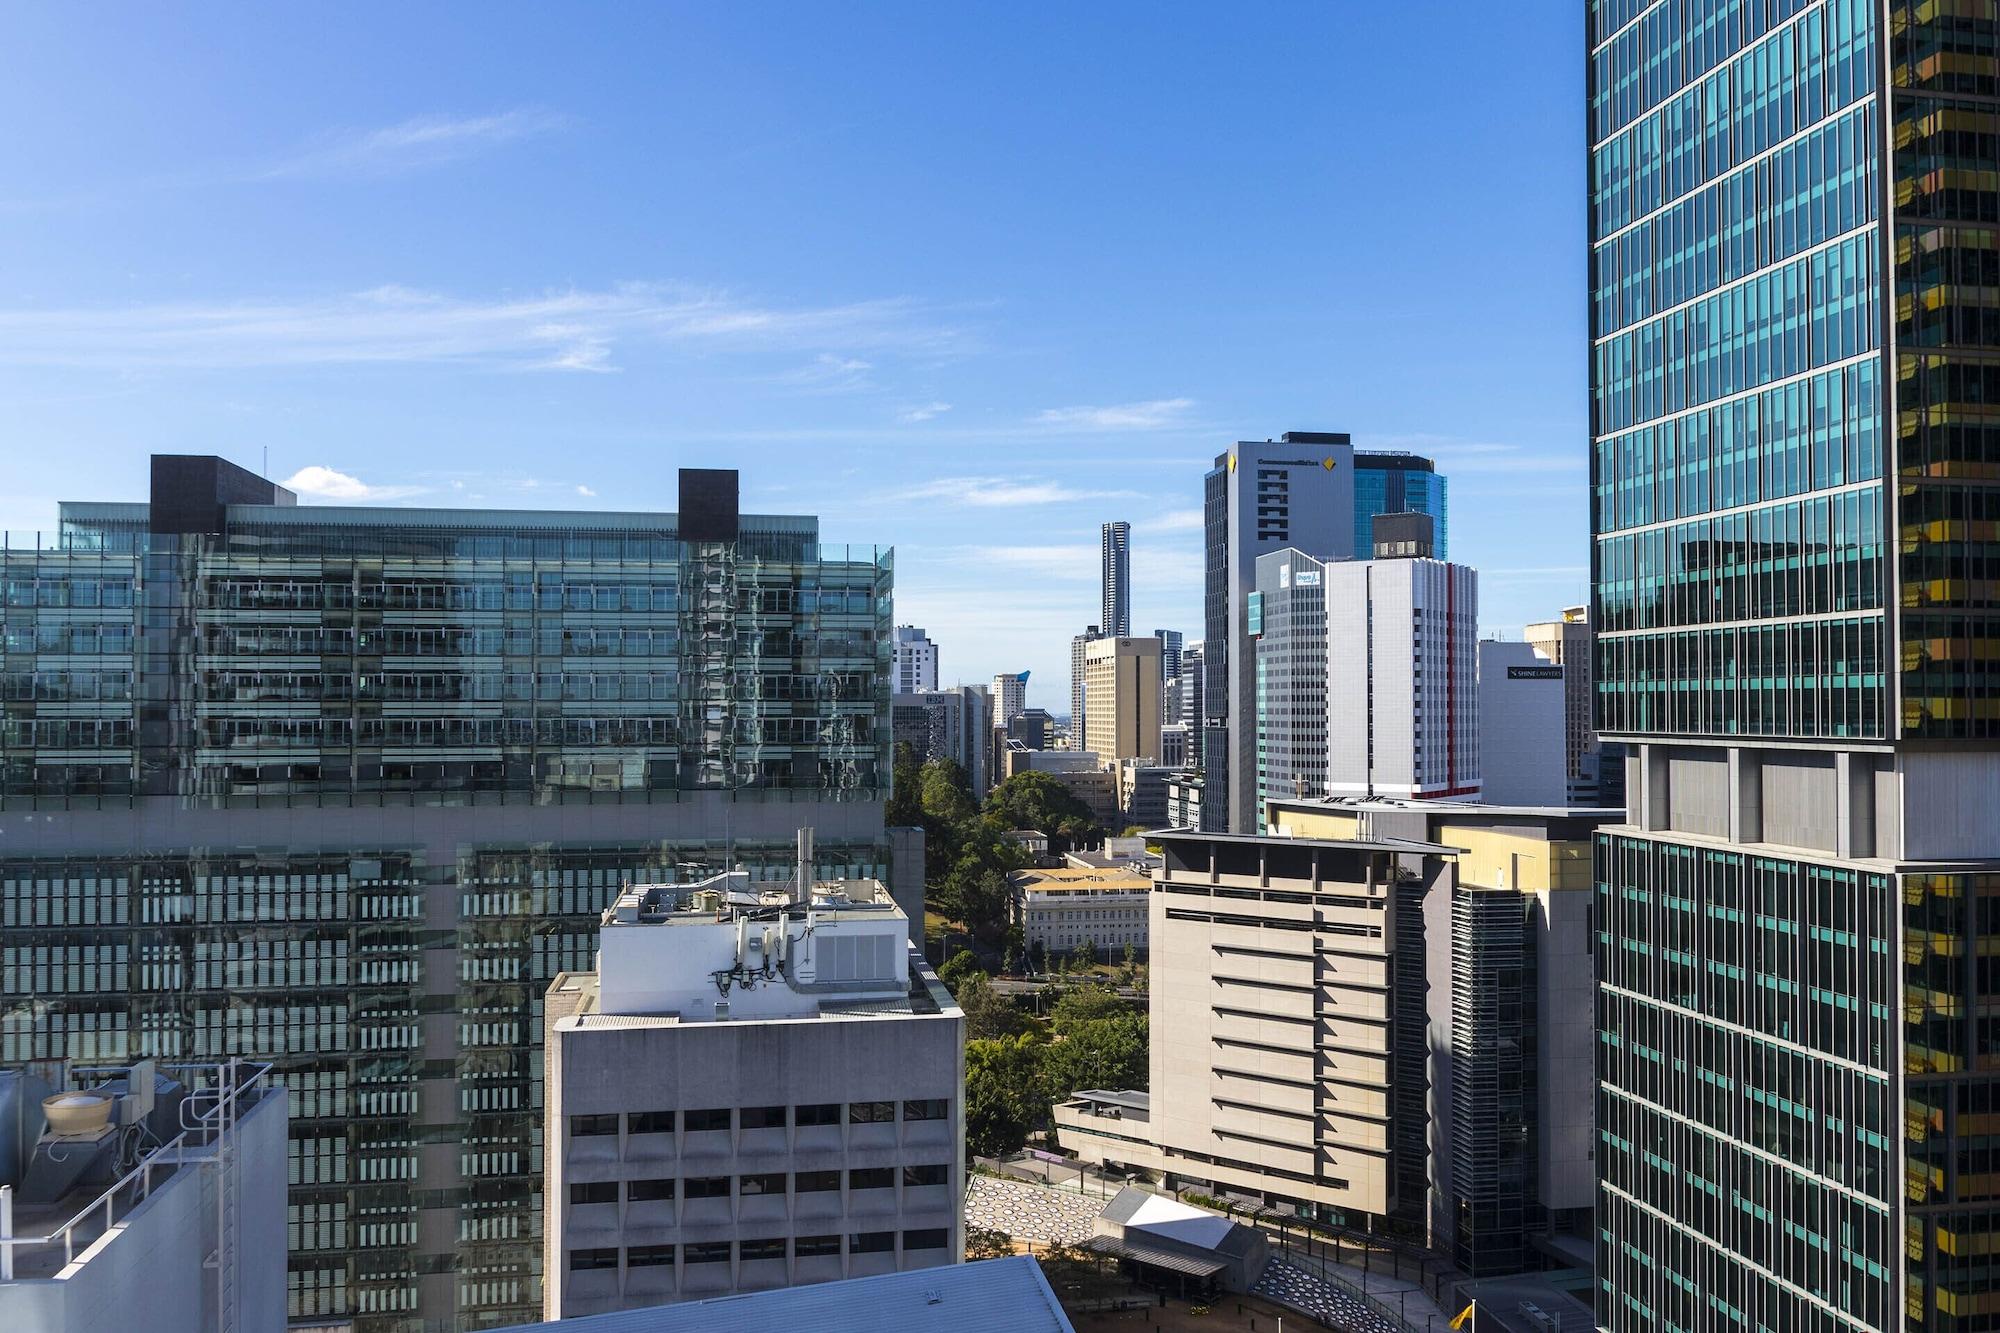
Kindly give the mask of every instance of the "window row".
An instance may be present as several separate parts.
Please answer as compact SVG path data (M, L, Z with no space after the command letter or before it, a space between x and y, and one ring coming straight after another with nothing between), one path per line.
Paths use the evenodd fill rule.
M1862 234L1758 276L1605 341L1595 348L1593 374L1593 434L1610 434L1859 356L1879 346L1881 289L1877 251L1870 234Z
M1593 530L1604 532L1881 478L1883 471L1884 407L1879 390L1879 363L1868 360L1598 441L1594 447Z
M793 1172L749 1173L736 1176L675 1177L571 1183L567 1194L571 1205L584 1205L672 1201L677 1197L689 1200L743 1198L840 1191L843 1181L840 1169ZM853 1169L846 1170L846 1188L851 1191L890 1189L900 1182L906 1189L948 1185L951 1171L947 1163Z
M1880 617L1603 637L1598 641L1595 685L1600 730L1613 733L1774 736L1806 738L1881 738L1886 729L1886 626Z
M626 1113L621 1120L627 1134L727 1132L734 1128L745 1130L797 1128L896 1122L898 1105L904 1122L936 1121L948 1118L950 1108L947 1099L908 1099L900 1101L869 1101L749 1107L670 1110ZM616 1113L569 1116L569 1131L572 1138L616 1136L620 1131L621 1116Z
M785 1260L788 1256L799 1259L841 1256L843 1238L837 1234L804 1236L689 1243L678 1247L673 1244L571 1249L568 1265L571 1272L618 1269L622 1255L625 1268L674 1265L677 1257L685 1265L724 1264L732 1261ZM899 1233L892 1231L854 1233L846 1238L846 1254L855 1255L895 1253ZM900 1233L902 1252L907 1253L947 1249L950 1231L945 1228L906 1229Z

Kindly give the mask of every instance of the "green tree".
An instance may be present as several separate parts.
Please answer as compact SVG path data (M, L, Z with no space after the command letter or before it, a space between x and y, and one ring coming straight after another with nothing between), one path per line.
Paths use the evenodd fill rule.
M965 1117L967 1150L978 1156L998 1156L1020 1149L1029 1134L1046 1123L1049 1104L1041 1068L1041 1046L1025 1034L968 1042L966 1049Z
M1052 1026L1058 1034L1065 1035L1088 1023L1131 1016L1134 1012L1131 1006L1108 987L1101 985L1073 986L1056 1001L1050 1012Z
M1053 1100L1061 1100L1082 1088L1143 1089L1148 1085L1148 1024L1145 1016L1129 1013L1113 1018L1102 1018L1073 1024L1048 1046L1043 1062L1047 1094Z
M971 795L969 781L962 767L949 759L934 759L923 765L921 776L921 806L926 819L953 830L972 821L979 812Z
M938 970L937 976L956 997L966 978L975 975L985 978L986 974L973 951L961 949L943 964Z
M1103 835L1087 805L1051 774L1030 771L1013 774L991 790L985 804L986 813L1010 828L1033 828L1050 835L1052 851L1066 850L1074 845L1091 845Z
M921 765L908 741L895 744L892 774L892 792L884 808L885 825L895 827L923 827L924 821L921 800Z
M965 1016L965 1029L968 1042L1016 1035L1025 1032L1030 1025L1026 1017L1006 998L993 990L990 980L983 971L974 970L966 974L954 992L954 997Z

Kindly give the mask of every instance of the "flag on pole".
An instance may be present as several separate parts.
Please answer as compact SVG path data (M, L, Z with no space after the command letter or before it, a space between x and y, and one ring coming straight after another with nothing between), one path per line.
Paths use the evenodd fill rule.
M1475 1329L1476 1302L1475 1300L1450 1321L1449 1328L1454 1331L1464 1329L1469 1326Z

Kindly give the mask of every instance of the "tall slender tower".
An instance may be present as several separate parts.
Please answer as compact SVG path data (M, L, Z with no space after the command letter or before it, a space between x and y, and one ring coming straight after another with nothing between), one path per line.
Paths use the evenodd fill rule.
M1130 523L1123 521L1105 522L1101 528L1101 571L1102 603L1100 625L1107 638L1127 637L1131 636L1129 566L1130 544Z
M1598 727L1629 747L1627 824L1598 836L1598 1322L1604 1329L1967 1330L1994 1323L2000 1213L2000 652L2000 417L1992 406L2000 379L2000 26L1991 2L1595 0L1589 7L1593 603Z

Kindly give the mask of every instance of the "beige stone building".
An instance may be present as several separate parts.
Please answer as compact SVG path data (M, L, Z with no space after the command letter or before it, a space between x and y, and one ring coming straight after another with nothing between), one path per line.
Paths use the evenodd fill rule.
M1082 749L1094 753L1106 764L1125 759L1158 759L1163 716L1162 643L1158 637L1105 637L1083 644L1084 702L1084 733Z
M1084 943L1095 944L1100 955L1120 956L1128 943L1143 957L1148 950L1149 877L1124 867L1066 867L1017 871L1009 876L1012 915L1029 949L1039 943L1049 955L1068 954Z

